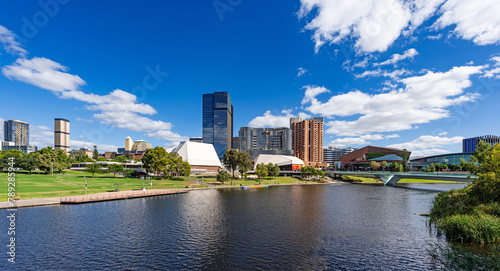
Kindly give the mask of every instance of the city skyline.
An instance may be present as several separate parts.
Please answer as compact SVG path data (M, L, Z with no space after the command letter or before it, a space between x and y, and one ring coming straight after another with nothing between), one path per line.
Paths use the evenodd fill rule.
M123 137L143 138L154 145L172 147L180 141L202 136L202 94L227 90L235 109L233 133L236 137L239 127L286 127L290 117L325 117L324 146L357 147L371 145L410 149L415 156L460 152L463 139L489 134L500 135L500 128L493 125L499 93L500 80L499 31L476 32L473 25L480 25L482 29L498 29L498 22L481 15L475 3L444 4L441 0L423 7L406 8L397 4L381 19L376 17L378 8L364 2L367 12L354 14L345 6L334 7L319 2L304 0L290 2L270 3L258 1L242 3L223 13L209 2L161 3L146 2L142 8L126 2L119 7L110 3L101 3L99 10L75 1L47 8L36 3L8 3L0 12L0 64L1 68L0 87L7 102L0 115L1 120L17 119L30 123L30 143L41 148L54 143L52 121L59 116L71 121L71 149L97 144L103 152L123 147ZM327 16L329 12L352 14L338 22ZM464 7L470 15L465 19L457 19ZM130 23L128 14L133 11L139 20ZM499 4L491 4L491 12L499 11ZM388 29L382 36L376 28Z

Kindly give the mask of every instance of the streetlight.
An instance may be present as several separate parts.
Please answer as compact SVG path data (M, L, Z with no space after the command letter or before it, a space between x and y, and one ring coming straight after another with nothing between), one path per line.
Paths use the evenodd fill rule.
M87 193L87 185L86 176L84 177L85 183L85 196Z

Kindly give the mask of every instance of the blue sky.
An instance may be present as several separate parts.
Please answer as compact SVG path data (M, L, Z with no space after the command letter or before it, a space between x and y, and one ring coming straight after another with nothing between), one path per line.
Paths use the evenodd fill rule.
M0 88L3 99L0 118L22 120L30 123L32 130L31 142L40 146L53 145L53 118L62 117L70 120L72 148L97 144L102 151L123 146L125 137L148 140L154 145L170 147L189 137L201 136L201 112L202 94L217 91L229 91L234 107L234 135L241 126L272 127L287 126L290 116L325 116L325 145L361 147L368 144L410 149L417 156L461 151L461 138L490 134L500 135L497 117L500 98L500 5L499 1L421 0L338 1L334 0L268 1L223 0L207 1L108 1L91 4L87 1L44 0L23 2L7 1L0 10Z

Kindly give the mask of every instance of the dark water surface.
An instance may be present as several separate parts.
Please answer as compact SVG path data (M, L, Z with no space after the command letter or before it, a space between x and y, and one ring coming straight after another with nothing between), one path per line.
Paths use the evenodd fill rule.
M159 270L198 269L229 270L250 269L320 270L325 269L350 270L426 270L435 269L427 252L431 242L440 242L426 224L426 218L415 214L429 212L435 192L380 186L342 185L289 186L245 190L215 190L193 191L183 195L128 200L72 206L66 205L18 209L16 224L17 263L13 265L7 262L7 211L2 209L0 221L2 242L0 269L47 270L74 270L123 269L134 270L155 269Z

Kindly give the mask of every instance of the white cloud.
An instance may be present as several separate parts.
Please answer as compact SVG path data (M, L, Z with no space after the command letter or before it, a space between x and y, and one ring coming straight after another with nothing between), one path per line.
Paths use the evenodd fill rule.
M85 81L78 76L67 73L68 68L54 61L44 58L35 57L29 60L20 58L14 64L3 67L2 70L3 75L10 79L14 79L20 81L48 90L52 91L59 94L68 91L76 91L80 86L85 85Z
M374 63L374 67L375 66L393 65L399 62L409 58L412 59L417 55L418 55L418 51L416 49L412 48L407 50L402 54L394 54L387 60L383 62L379 63Z
M30 125L30 132L29 143L30 145L34 145L38 147L38 149L44 148L48 146L53 146L54 144L54 133L51 129L46 126L44 126Z
M364 72L361 74L354 74L355 78L358 79L368 77L388 77L394 79L399 79L401 76L406 75L411 73L409 71L405 69L395 70L391 72L390 72L386 70L382 70L379 68L376 70L368 70Z
M328 133L344 136L357 136L374 133L392 132L411 129L417 124L426 123L431 121L449 117L450 113L446 108L453 105L475 100L480 96L476 93L464 93L464 90L470 87L472 83L469 79L471 75L481 73L485 66L464 66L453 68L446 72L436 72L428 71L424 75L405 78L399 81L406 87L385 93L372 95L357 90L333 96L326 102L321 102L312 94L308 96L308 106L304 109L314 114L329 118L334 116L343 117L355 117L355 120L334 120L326 123Z
M337 0L301 0L301 7L298 13L299 18L303 18L317 8L317 12L314 17L305 27L305 29L314 31L313 37L316 52L326 43L339 43L346 40L355 39L355 49L360 53L383 52L400 36L405 29L411 30L417 27L427 18L435 12L436 6L434 3L440 1L413 1L414 5L409 5L399 0L382 0L376 1L354 0L349 1ZM428 4L433 2L433 6Z
M160 130L162 131L157 131L152 133L148 133L147 136L158 139L161 139L173 142L177 142L178 143L182 141L187 141L190 139L187 137L185 137L178 134L174 132L165 130Z
M308 103L309 102L314 98L320 94L325 93L329 93L330 91L323 86L319 87L320 86L314 86L308 85L303 87L306 91L303 99L301 103L304 104Z
M468 0L448 0L445 4L441 6L440 11L442 14L439 19L435 22L434 27L438 29L442 29L449 26L455 26L454 31L460 38L470 40L479 45L483 45L496 44L500 43L500 15L500 1L496 0L476 0L472 1Z
M462 143L463 137L448 137L438 136L424 135L412 141L404 143L394 144L387 147L391 147L389 148L406 149L412 152L412 157L424 156L428 156L438 154L449 153L449 151L441 149L445 146L448 146Z
M301 67L300 68L299 66L298 71L297 77L301 77L302 76L308 72L308 70Z
M75 99L79 101L87 103L86 109L92 111L97 111L93 116L102 123L133 131L163 134L169 133L172 127L171 123L151 119L142 115L153 115L157 113L155 109L148 104L138 103L136 96L123 90L117 89L106 95L87 94L78 89L87 83L78 76L67 73L68 68L56 62L46 58L35 57L31 59L18 59L14 64L3 67L2 72L6 77L27 83L51 91L57 96L64 99ZM77 119L83 121L89 120Z
M354 47L358 53L385 52L401 35L409 36L423 23L428 20L438 12L438 18L434 25L434 29L442 29L452 25L456 34L461 38L470 40L479 45L498 44L500 40L500 2L496 0L478 0L474 1L464 0L382 0L375 1L357 0L346 1L340 0L301 0L301 6L298 13L298 18L304 18L312 13L314 17L306 24L305 29L313 31L312 39L314 40L316 53L325 44L338 44L346 41L354 43ZM434 36L427 36L431 39L438 39L442 36L439 34Z
M442 38L442 34L441 33L437 35L430 35L426 37L427 39L434 40L438 40Z
M3 44L4 50L9 53L15 55L23 56L27 54L27 52L22 46L18 41L17 43L16 37L10 30L5 27L1 25L0 26L0 43Z
M114 145L100 144L96 144L92 142L81 141L77 140L70 140L70 149L77 149L77 150L83 147L89 148L90 150L94 150L94 145L96 145L99 152L99 153L110 152L116 152L119 147Z
M334 140L330 142L329 146L343 147L357 145L368 145L373 141L377 141L387 139L397 138L400 136L396 134L387 135L377 134L373 134L371 135L365 135L358 137L353 137L341 138Z
M264 128L268 127L272 128L285 127L289 127L290 125L290 118L295 116L288 111L282 111L282 115L273 115L270 110L269 110L265 112L263 116L259 116L250 121L248 124L249 127L253 127Z
M88 122L91 123L95 121L91 119L85 119L77 117L76 120L84 122Z
M481 77L500 79L500 56L494 56L490 58L490 61L493 62L493 68L490 69L485 71L484 75Z

